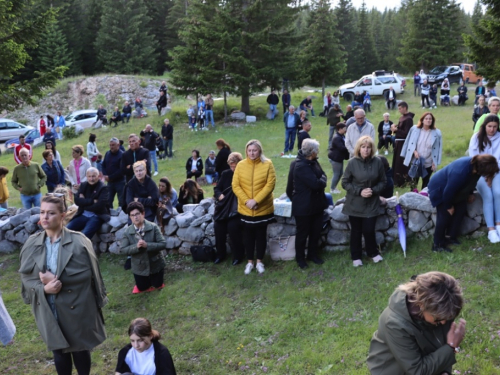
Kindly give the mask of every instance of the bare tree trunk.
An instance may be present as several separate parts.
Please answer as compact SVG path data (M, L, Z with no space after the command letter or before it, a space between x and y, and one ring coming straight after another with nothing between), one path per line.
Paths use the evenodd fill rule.
M241 99L241 112L243 112L248 115L250 112L250 96L249 94L244 92Z
M322 84L322 98L324 98L325 94L325 80L323 77Z
M227 94L225 90L224 91L224 122L227 123Z

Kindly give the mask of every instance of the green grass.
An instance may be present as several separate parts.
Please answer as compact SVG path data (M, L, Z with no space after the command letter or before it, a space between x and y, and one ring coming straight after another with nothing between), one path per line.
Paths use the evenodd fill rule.
M167 286L163 291L145 295L132 296L133 276L122 269L124 258L104 253L100 259L104 279L109 293L110 303L104 309L108 339L92 352L92 374L113 374L118 351L127 342L126 329L131 318L146 316L163 335L163 341L171 351L179 374L262 374L368 374L365 362L371 337L377 326L378 318L394 288L415 274L435 270L447 272L459 278L464 288L466 304L461 316L467 320L467 334L454 369L472 374L500 374L500 345L498 297L500 286L498 246L492 245L484 238L467 239L451 254L432 254L431 240L409 239L408 256L405 260L397 244L389 245L384 251L384 262L354 270L347 252L325 253L325 264L319 267L312 264L308 270L300 271L294 262L267 262L266 273L260 276L255 273L245 277L242 266L232 267L229 262L219 266L195 264L187 257L171 255L167 257L165 281ZM204 158L220 136L230 143L234 151L243 152L245 143L252 138L261 139L266 155L272 159L277 171L276 197L284 192L290 160L277 157L283 148L284 131L282 121L261 121L254 125L239 127L218 125L219 132L190 132L185 121L185 101L181 104L173 103L173 112L182 113L182 118L174 119L174 160L159 161L160 171L158 178L166 174L177 188L185 177L184 166L192 148L199 148ZM16 254L0 256L0 283L4 300L18 328L14 343L0 351L0 374L53 374L52 357L41 340L29 307L23 304L20 295L19 265ZM471 133L471 119L472 106L470 102L465 108L439 108L433 111L444 137L443 166L465 153ZM158 130L162 119L153 113L150 118L134 121L119 128L96 130L99 149L105 152L107 140L113 135L124 139L131 132L137 132L149 122ZM330 178L332 172L326 157L328 130L325 118L312 118L312 136L321 142L320 162ZM68 165L71 145L87 143L88 131L80 138L57 143L64 165ZM381 100L375 99L368 117L376 126L385 111ZM418 118L424 112L409 92L401 97L410 103L410 109ZM266 109L265 96L252 99L253 112L259 107ZM12 155L1 155L0 163L12 168L14 164ZM18 193L11 188L10 205L19 206ZM296 104L307 93L294 91L292 98ZM314 105L319 113L322 103L319 93ZM34 158L41 161L41 148L36 148ZM230 98L230 106L238 107L238 98ZM395 110L390 117L394 122L399 117ZM204 187L209 197L212 193L211 187Z

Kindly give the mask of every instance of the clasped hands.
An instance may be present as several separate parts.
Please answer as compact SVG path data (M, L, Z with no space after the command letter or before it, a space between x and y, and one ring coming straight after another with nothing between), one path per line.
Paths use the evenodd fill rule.
M249 209L256 210L258 207L258 203L253 199L249 199L245 204Z
M39 272L39 276L41 281L44 286L44 290L46 294L58 294L62 288L62 284L57 275L55 275L49 271L44 272Z
M360 195L365 198L370 198L373 194L373 192L371 188L366 188L362 190L361 189L361 193Z

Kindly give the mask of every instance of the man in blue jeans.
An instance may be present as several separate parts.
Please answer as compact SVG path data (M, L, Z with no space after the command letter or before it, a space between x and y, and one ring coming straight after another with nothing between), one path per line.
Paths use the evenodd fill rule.
M121 162L123 153L120 149L120 145L119 141L115 136L109 140L109 151L106 152L102 164L102 172L108 188L108 204L110 209L112 209L114 200L116 195L118 196L118 206L120 207L123 201L124 197L125 177L123 172L121 169Z
M280 155L283 157L293 157L290 155L284 155L288 152L291 152L293 149L298 127L300 120L299 115L295 113L295 107L291 105L288 112L284 116L285 135L285 139L284 152Z
M67 228L73 230L82 232L87 238L91 239L95 235L102 224L110 220L110 212L108 204L108 189L99 178L99 172L96 168L92 167L86 171L87 181L80 184L79 189L73 200L78 207L77 215L68 223Z
M272 112L272 116L271 118L273 121L277 113L277 106L279 103L279 97L276 95L275 90L272 90L271 94L267 96L267 102L269 105L270 111Z
M38 163L30 161L30 153L27 149L23 148L19 152L19 156L21 163L14 168L11 182L13 187L21 193L21 201L24 208L29 209L32 207L40 207L41 195L41 187L45 185L46 179L46 174Z
M208 128L208 124L210 120L211 122L212 128L215 129L214 118L213 111L214 101L211 95L212 94L207 94L207 96L205 100L205 112L207 128Z
M144 147L149 151L150 155L151 163L154 165L155 171L153 175L154 176L158 175L158 164L156 154L156 143L159 137L159 134L155 132L150 124L147 124L144 131Z

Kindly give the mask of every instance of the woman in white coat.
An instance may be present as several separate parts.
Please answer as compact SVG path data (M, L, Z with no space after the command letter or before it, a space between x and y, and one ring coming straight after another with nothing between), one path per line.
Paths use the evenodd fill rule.
M68 176L71 183L73 195L77 193L81 183L87 181L86 174L87 169L91 168L91 163L87 158L83 157L84 149L82 145L76 145L72 147L72 154L73 158L70 162L68 168Z
M404 165L408 167L413 160L421 159L428 174L423 178L422 185L422 190L427 186L431 175L437 168L441 161L442 151L442 135L439 129L435 128L435 119L432 113L427 112L423 114L418 123L411 128L406 139L400 156L404 158ZM414 180L415 186L418 184L418 177Z

